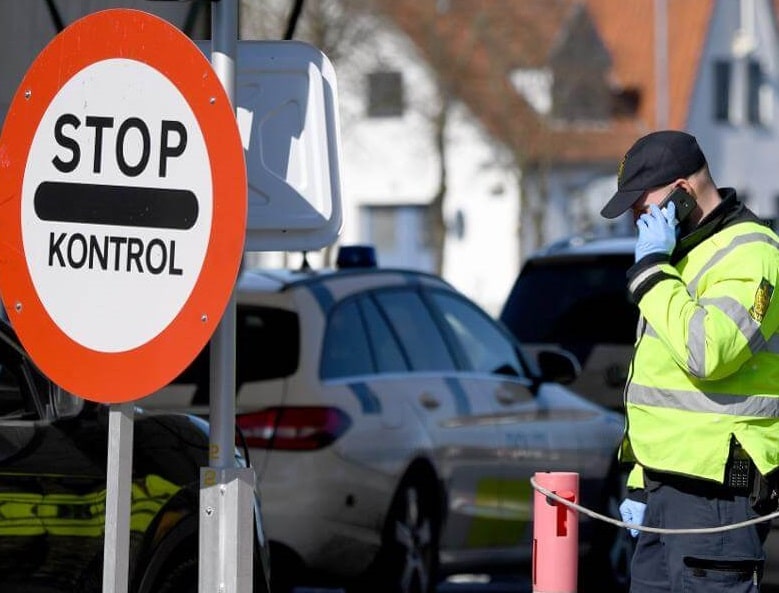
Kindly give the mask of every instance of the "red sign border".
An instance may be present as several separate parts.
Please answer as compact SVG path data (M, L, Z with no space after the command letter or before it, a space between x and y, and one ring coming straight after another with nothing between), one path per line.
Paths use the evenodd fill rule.
M0 290L8 316L24 347L41 370L62 388L87 399L108 403L120 403L142 398L169 383L194 359L215 331L235 286L243 251L247 212L247 182L244 154L233 107L210 63L190 39L167 21L142 11L130 9L108 9L80 18L57 35L39 54L27 72L8 110L0 141ZM99 352L81 345L64 333L49 316L33 285L25 257L21 225L21 197L24 174L34 134L48 106L65 83L90 64L113 58L135 59L156 69L175 85L189 103L203 135L209 157L213 188L213 215L209 241L201 271L187 301L170 324L154 338L135 349L114 353Z

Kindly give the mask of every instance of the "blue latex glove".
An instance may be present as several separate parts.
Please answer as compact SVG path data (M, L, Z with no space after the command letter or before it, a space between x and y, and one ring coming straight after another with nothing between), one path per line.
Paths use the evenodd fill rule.
M676 228L678 224L675 215L676 206L672 201L662 211L656 204L649 205L649 211L641 215L636 223L638 231L638 238L635 249L635 262L650 254L657 253L670 254L674 249L676 242Z
M643 524L646 505L647 504L627 498L622 501L619 507L620 514L622 518L623 522L639 525ZM632 537L638 537L639 530L630 528L629 531Z

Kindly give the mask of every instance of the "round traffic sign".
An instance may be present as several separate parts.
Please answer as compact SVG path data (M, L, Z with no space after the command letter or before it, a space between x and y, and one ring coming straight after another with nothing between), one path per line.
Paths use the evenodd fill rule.
M140 398L167 384L196 356L215 330L235 284L245 237L247 188L243 150L232 106L208 60L191 40L163 19L137 10L110 9L84 17L62 31L36 58L18 89L7 114L0 142L0 290L6 311L24 346L44 373L67 390L95 401L122 402Z

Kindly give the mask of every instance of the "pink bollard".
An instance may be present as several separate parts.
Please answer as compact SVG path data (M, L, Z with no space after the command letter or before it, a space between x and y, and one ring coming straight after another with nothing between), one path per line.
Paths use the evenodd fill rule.
M578 568L578 512L557 501L549 498L535 489L534 496L534 516L532 562L533 593L576 593ZM537 472L534 476L536 484L571 502L579 503L579 474L570 472Z

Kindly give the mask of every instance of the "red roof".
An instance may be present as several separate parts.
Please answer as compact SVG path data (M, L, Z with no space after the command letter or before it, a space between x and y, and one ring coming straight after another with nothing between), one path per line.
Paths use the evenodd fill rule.
M612 56L614 81L618 86L638 88L641 93L642 101L638 116L650 128L654 129L657 125L657 84L655 38L655 9L658 0L586 0L587 5ZM692 91L694 86L714 4L714 0L665 0L667 29L668 127L678 129L685 128Z
M463 101L490 132L514 150L520 160L566 163L603 162L616 163L637 137L657 127L654 14L656 0L450 0L443 2L428 0L379 0L382 10L405 31L453 92ZM535 111L510 84L509 73L520 68L540 68L548 65L554 51L565 38L574 19L583 10L587 11L612 63L606 75L613 89L638 91L639 100L637 112L631 116L616 116L600 121L564 121L543 116ZM668 127L684 127L714 0L666 0L668 31Z

